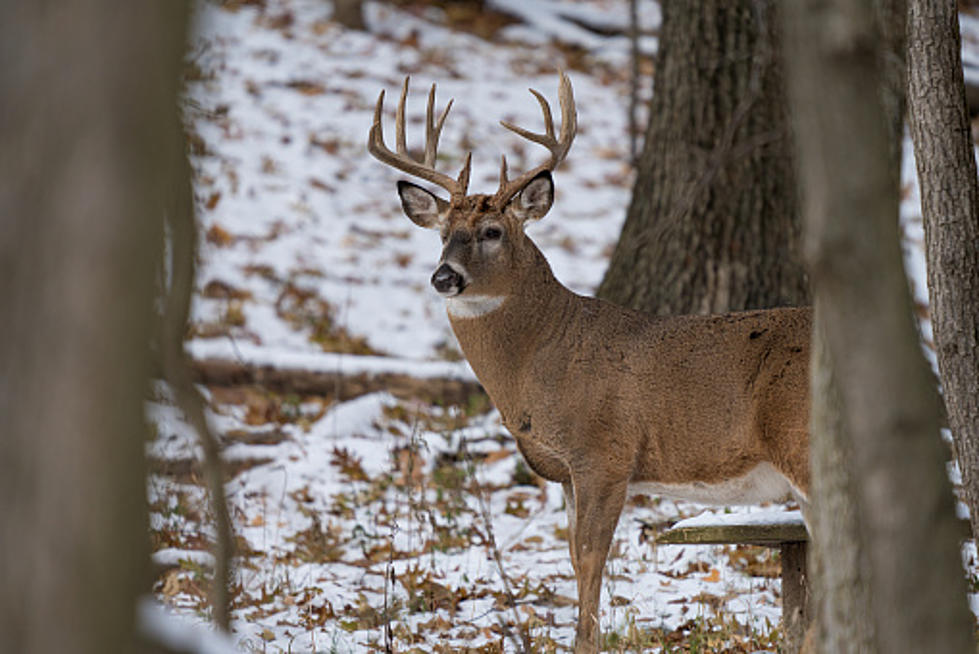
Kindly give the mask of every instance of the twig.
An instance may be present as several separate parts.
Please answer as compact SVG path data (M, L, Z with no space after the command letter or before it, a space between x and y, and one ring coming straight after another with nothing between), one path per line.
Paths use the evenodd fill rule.
M516 601L509 578L504 568L501 554L495 538L489 505L483 488L475 476L475 465L466 446L466 440L462 439L461 451L469 463L475 488L475 494L480 506L480 513L485 525L487 539L491 555L501 579L504 591L513 614L514 625L519 635L519 641L501 617L499 617L499 624L505 636L513 642L518 652L530 654L532 647L530 638L520 621Z
M218 441L211 432L205 416L203 399L193 383L184 344L195 269L194 261L197 238L190 182L189 164L181 148L174 164L174 182L171 195L172 203L166 219L170 228L170 273L169 287L163 279L166 298L161 330L161 358L165 377L173 389L176 402L197 434L204 454L204 471L215 521L216 539L214 546L215 569L211 595L211 600L214 622L222 631L229 632L230 622L229 584L234 546L231 523L224 488L222 462L220 458Z
M639 130L637 116L640 70L639 61L640 57L639 36L638 0L629 0L629 8L630 28L629 32L631 59L630 90L628 113L628 129L630 137L630 160L633 167L637 167L639 156L638 134Z
M391 625L391 612L388 601L388 588L390 584L393 593L394 588L395 578L393 563L394 551L394 535L398 526L392 524L389 545L389 556L385 572L383 602L383 606L384 624L383 628L384 640L384 650L386 654L393 654L393 635Z

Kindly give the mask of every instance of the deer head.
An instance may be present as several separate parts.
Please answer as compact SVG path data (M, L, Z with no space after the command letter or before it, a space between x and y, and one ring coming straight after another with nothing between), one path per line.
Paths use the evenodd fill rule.
M519 271L535 263L540 255L523 232L526 223L542 218L549 210L553 200L554 188L551 173L567 155L576 132L576 114L570 80L562 72L560 80L559 97L562 114L560 134L556 136L549 104L542 94L531 89L543 112L545 132L540 135L504 121L502 125L526 139L542 145L550 151L550 157L543 163L512 180L508 179L506 157L502 157L499 188L495 194L467 194L472 159L470 153L456 179L435 170L438 141L444 123L452 104L451 100L438 118L434 119L435 85L430 90L426 114L426 137L423 161L417 161L408 154L405 139L405 106L409 81L405 79L396 115L396 153L384 144L382 129L383 90L378 99L368 141L368 151L383 163L440 187L450 194L446 200L411 182L399 181L398 189L404 212L413 222L422 227L439 230L443 244L441 259L430 281L438 293L447 298L457 298L490 306L501 303L520 279Z

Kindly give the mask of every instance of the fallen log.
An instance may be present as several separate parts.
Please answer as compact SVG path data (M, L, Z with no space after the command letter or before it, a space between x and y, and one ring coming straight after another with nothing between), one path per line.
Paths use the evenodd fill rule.
M386 391L399 398L419 399L438 404L468 404L475 395L486 394L465 362L419 361L373 356L362 356L330 353L289 351L219 340L195 340L186 344L195 381L204 385L223 386L258 385L280 392L322 396L332 400L345 401L372 392Z

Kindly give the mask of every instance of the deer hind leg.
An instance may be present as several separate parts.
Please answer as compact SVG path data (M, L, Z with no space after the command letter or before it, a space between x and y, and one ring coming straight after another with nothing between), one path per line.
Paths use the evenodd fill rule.
M574 534L571 538L572 554L578 589L578 622L576 633L575 654L591 654L599 650L599 612L602 574L617 522L625 501L627 480L609 481L593 478L601 473L595 469L579 475L572 475L574 510Z

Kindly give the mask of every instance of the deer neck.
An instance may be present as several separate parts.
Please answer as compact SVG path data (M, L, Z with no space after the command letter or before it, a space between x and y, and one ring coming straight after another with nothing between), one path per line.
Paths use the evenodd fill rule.
M556 279L542 254L535 249L535 261L513 286L515 290L506 296L490 298L482 297L466 300L462 296L450 299L447 307L451 326L469 363L496 406L505 415L516 410L523 378L531 373L534 355L539 352L544 344L557 342L574 294Z

